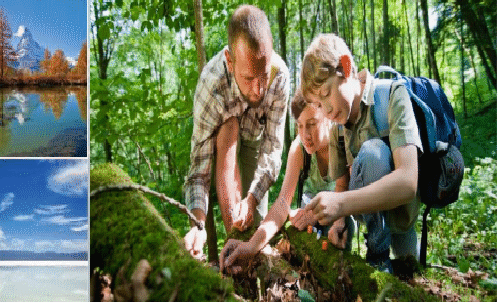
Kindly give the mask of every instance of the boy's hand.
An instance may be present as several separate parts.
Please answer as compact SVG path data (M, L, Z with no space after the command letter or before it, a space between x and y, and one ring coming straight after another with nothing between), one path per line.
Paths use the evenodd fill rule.
M340 214L339 204L337 199L341 197L339 193L328 191L318 193L311 201L310 204L306 205L305 210L312 211L315 218L322 226L330 225L342 216Z
M238 230L242 232L246 230L253 225L254 221L254 214L256 210L257 205L257 201L252 194L248 194L246 198L239 203L235 205L234 213L233 218L233 227L237 228Z
M206 257L203 253L203 248L205 244L207 238L207 234L205 228L202 230L198 230L197 226L193 226L189 232L186 235L184 239L186 248L195 259L200 260L204 259Z
M343 217L334 222L334 223L330 228L329 232L328 233L328 238L331 243L336 247L340 249L345 249L347 241L348 233L346 224L345 217Z
M299 229L301 231L305 229L309 225L313 226L315 225L317 221L313 215L312 211L308 211L304 209L299 209L295 215L290 217L290 221L292 225Z
M243 266L247 266L249 262L257 253L256 249L251 246L250 242L243 242L239 240L233 239L229 239L225 246L221 252L220 257L220 272L226 271L228 273L233 274L237 274L243 271Z

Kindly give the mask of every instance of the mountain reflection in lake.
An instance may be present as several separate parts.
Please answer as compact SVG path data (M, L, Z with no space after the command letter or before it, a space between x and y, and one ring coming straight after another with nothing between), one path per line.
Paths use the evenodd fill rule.
M0 89L0 157L85 157L87 153L87 87L76 87L38 88L19 89L5 88Z

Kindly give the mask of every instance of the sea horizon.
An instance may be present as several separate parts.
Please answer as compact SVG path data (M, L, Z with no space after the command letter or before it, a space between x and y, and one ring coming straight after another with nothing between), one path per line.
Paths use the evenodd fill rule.
M0 261L0 267L25 266L89 266L89 261L62 261L52 260L48 260L46 261Z

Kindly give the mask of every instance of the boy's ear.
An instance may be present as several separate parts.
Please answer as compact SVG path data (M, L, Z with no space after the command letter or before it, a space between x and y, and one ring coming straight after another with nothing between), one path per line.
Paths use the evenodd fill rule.
M351 74L352 69L351 58L347 55L342 55L340 59L341 65L342 65L345 78L349 78L349 77Z
M233 64L232 59L230 53L231 52L227 49L226 48L224 54L226 58L228 72L233 73Z

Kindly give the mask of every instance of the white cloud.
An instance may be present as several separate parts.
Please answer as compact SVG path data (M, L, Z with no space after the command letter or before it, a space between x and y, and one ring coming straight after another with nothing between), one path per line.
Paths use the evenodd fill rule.
M68 225L72 223L87 221L87 217L78 217L68 218L62 215L56 215L58 216L54 216L47 218L41 219L40 222L48 223L51 224L64 225Z
M74 162L69 162L67 166L59 169L52 175L48 178L48 188L53 191L57 193L69 196L82 196L86 194L88 190L88 161L84 160Z
M13 35L17 37L22 37L23 33L24 35L25 30L25 26L21 25L20 25L17 32Z
M66 204L62 205L38 205L40 206L36 209L34 209L34 211L36 214L43 215L52 215L65 213L69 211Z
M34 244L34 250L38 252L41 252L54 249L55 245L52 241L44 240L46 241L36 241Z
M62 240L60 244L60 250L63 252L72 252L83 251L87 251L88 249L87 241L85 240L76 239L74 240Z
M14 250L19 250L23 249L26 241L21 239L19 239L15 238L11 240L11 249Z
M13 204L14 193L11 192L6 194L3 199L0 203L0 212L2 212L6 210L9 206Z
M77 227L70 228L72 229L70 230L77 232L84 231L88 231L89 225L87 224Z
M4 250L8 249L8 247L6 243L6 238L3 231L1 227L0 228L0 250Z
M71 240L48 240L36 241L33 246L33 250L37 252L53 251L57 253L71 253L83 251L88 251L88 246L87 241L83 239L75 239Z
M18 221L26 221L33 220L34 218L34 214L30 214L32 215L19 215L14 217L13 220Z

